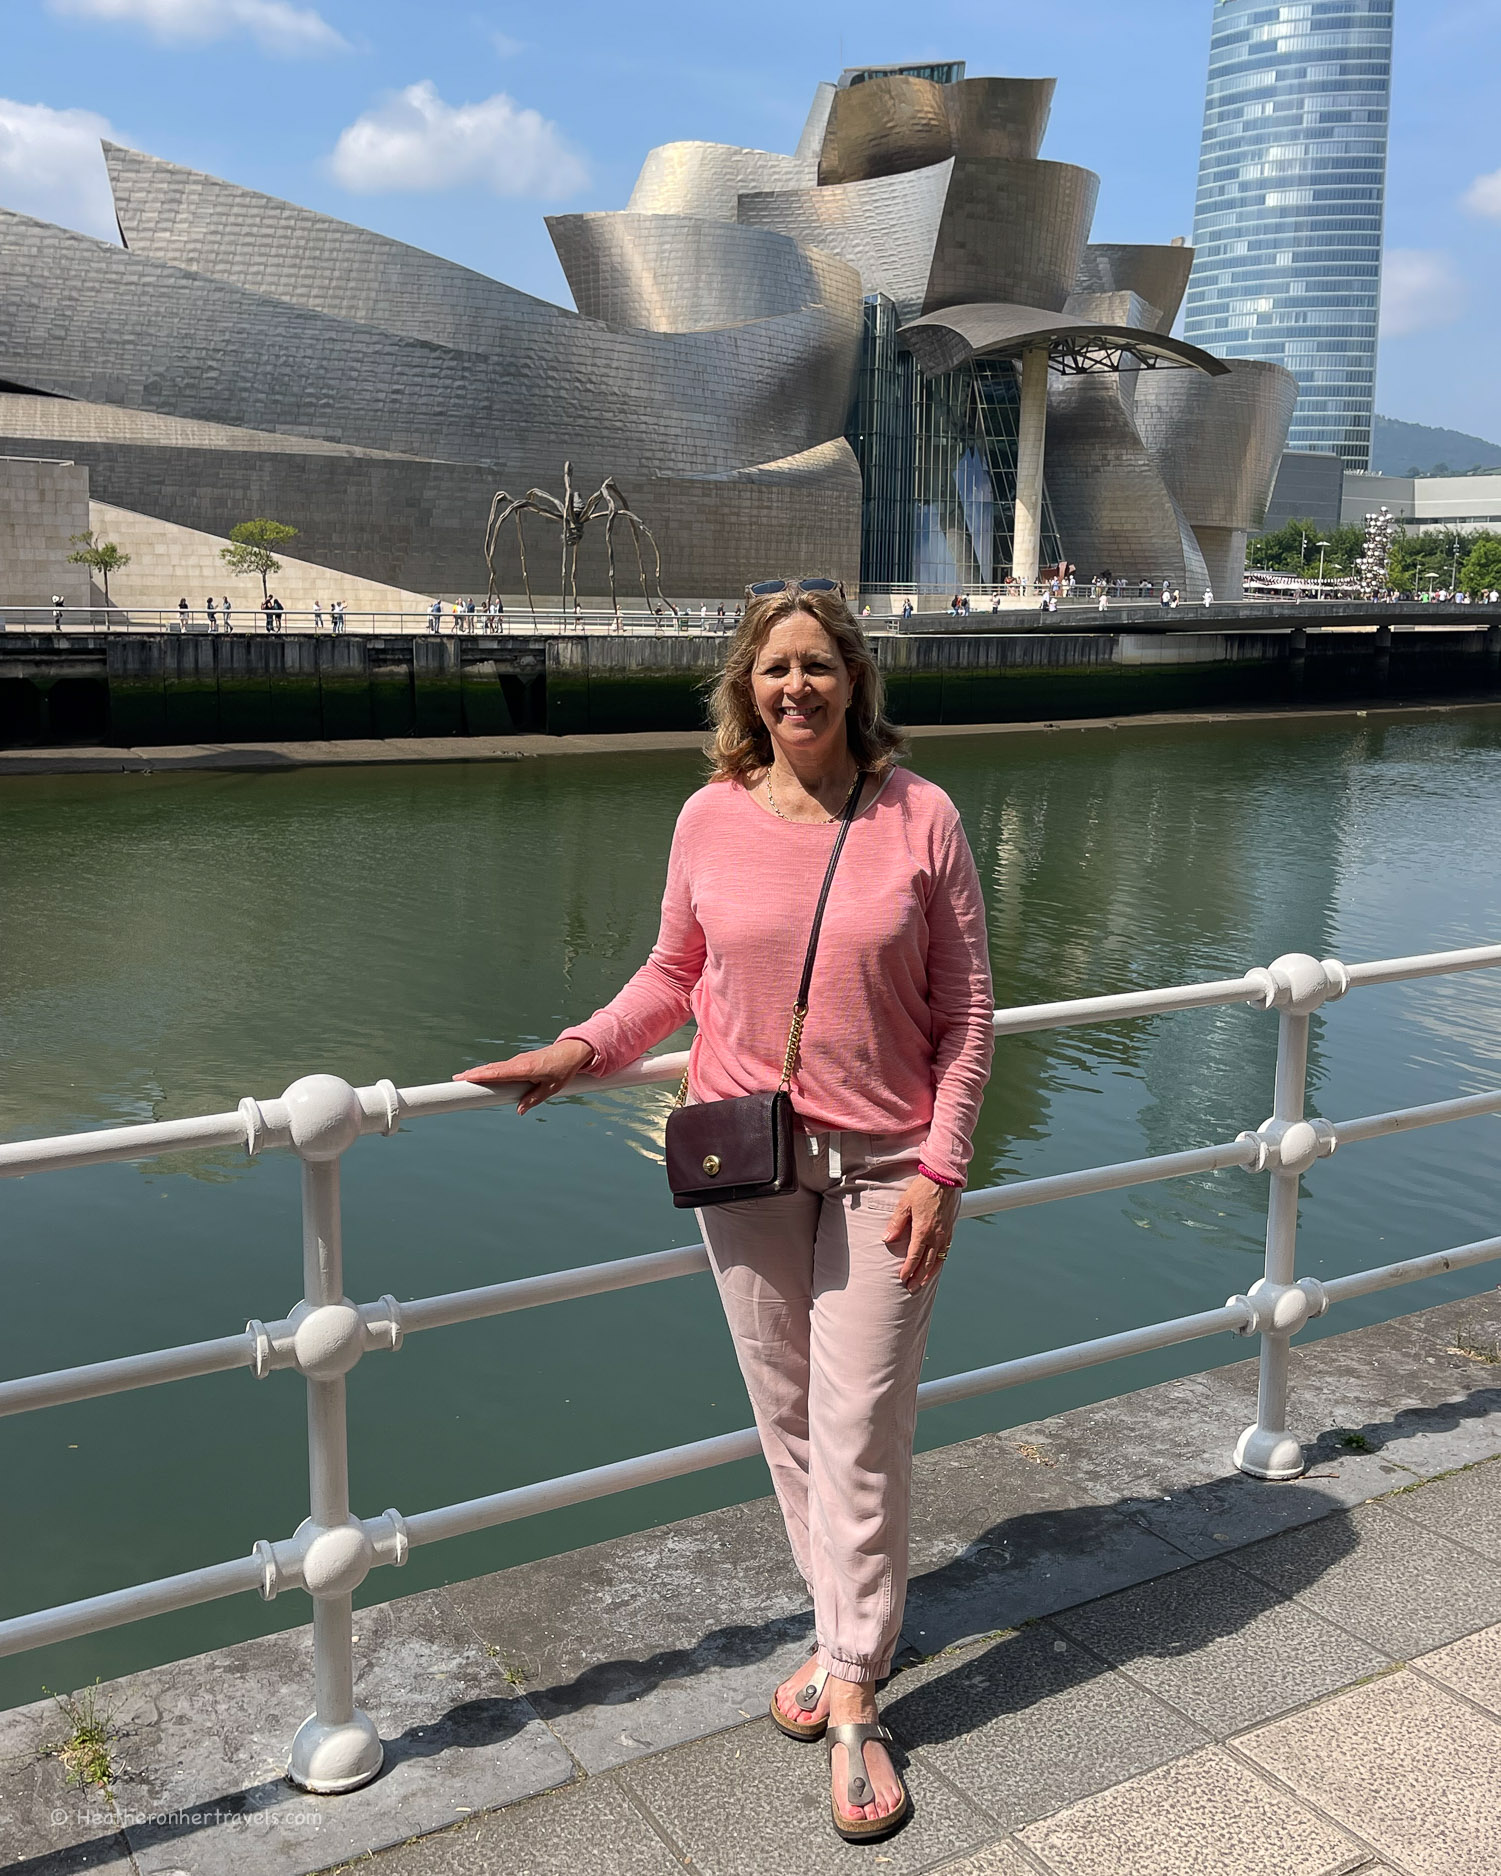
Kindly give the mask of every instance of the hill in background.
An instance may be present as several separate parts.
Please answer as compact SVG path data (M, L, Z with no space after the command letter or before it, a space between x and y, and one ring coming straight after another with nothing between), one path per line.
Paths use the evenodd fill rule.
M1372 447L1372 470L1378 473L1400 476L1435 473L1457 475L1485 469L1501 472L1501 445L1455 430L1400 421L1377 415L1374 420Z

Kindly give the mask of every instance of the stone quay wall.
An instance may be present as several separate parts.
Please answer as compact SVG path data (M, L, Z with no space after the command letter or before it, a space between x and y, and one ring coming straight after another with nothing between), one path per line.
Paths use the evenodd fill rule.
M0 636L0 746L125 746L376 738L589 734L698 729L705 723L705 699L722 655L722 640L699 636L247 636L11 633ZM1501 698L1501 622L1476 607L1464 623L1409 630L1361 617L1332 630L1270 621L1166 631L1124 620L1111 630L922 633L873 637L896 720L915 725L1046 721L1184 710Z

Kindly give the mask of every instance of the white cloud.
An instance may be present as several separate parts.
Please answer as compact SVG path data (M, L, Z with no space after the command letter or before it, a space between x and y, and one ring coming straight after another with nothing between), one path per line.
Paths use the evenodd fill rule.
M1477 177L1464 194L1463 205L1472 212L1485 218L1501 220L1501 169Z
M1467 289L1447 254L1441 251L1396 248L1386 251L1383 272L1380 328L1383 338L1403 337L1453 322L1466 310Z
M341 132L330 161L333 174L347 189L365 194L398 190L427 192L479 184L502 196L554 199L570 195L588 180L587 165L554 124L501 92L481 102L451 106L442 101L432 81L424 80L386 98Z
M490 36L492 47L500 58L516 57L526 50L526 43L500 31L493 31Z
M347 41L313 9L294 6L287 0L48 0L53 13L112 23L119 22L143 25L158 41L169 44L205 44L242 32L250 34L265 51L286 56L299 56L347 49Z
M0 99L0 206L105 239L119 241L114 208L100 146L100 138L123 142L104 117L84 109L61 109Z

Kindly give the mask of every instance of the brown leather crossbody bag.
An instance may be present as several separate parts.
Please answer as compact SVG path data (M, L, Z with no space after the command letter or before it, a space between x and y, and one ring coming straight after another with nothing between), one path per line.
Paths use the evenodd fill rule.
M816 908L790 1028L780 1082L775 1090L687 1106L688 1075L685 1071L665 1133L666 1170L676 1208L701 1207L791 1192L797 1187L790 1082L796 1067L822 920L842 848L855 815L866 776L862 771L856 778L843 812Z

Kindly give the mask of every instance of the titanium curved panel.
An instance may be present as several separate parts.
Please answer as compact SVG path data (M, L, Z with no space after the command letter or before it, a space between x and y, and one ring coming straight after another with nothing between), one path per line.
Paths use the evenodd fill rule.
M1132 579L1167 579L1181 589L1185 600L1199 600L1209 579L1205 561L1194 534L1131 420L1115 374L1099 373L1051 379L1044 476L1063 553L1087 579L1104 570Z
M1297 400L1298 380L1285 368L1266 361L1230 360L1228 374L1212 380L1190 373L1149 371L1138 374L1134 414L1136 427L1193 527L1248 531L1262 526Z
M928 79L892 74L838 90L832 104L820 154L817 181L824 186L877 179L940 163L952 154L952 137L944 87Z
M852 274L828 275L835 302L721 331L670 335L615 331L558 309L517 322L495 355L446 348L308 311L175 269L101 242L0 210L0 355L41 392L450 460L510 465L575 457L581 477L638 469L705 473L793 455L843 433L860 346L863 310Z
M923 311L977 301L1009 301L1061 310L1075 281L1098 197L1099 179L1093 172L1068 164L996 157L956 158L936 241Z
M580 314L613 326L672 332L707 330L790 313L829 298L829 269L851 274L845 291L859 297L859 278L833 256L811 256L785 235L740 224L677 216L643 216L625 212L546 217L547 225Z
M679 215L734 222L737 218L737 199L742 192L811 187L817 183L817 160L699 141L681 141L649 150L627 205L627 212L642 215Z
M1048 124L1056 80L978 77L964 79L942 87L949 120L953 153L962 158L981 157L1036 159Z
M1068 297L1064 310L1065 318L1092 325L1127 327L1155 333L1161 332L1157 309L1132 292L1100 293L1075 290Z
M741 194L739 205L740 222L789 235L803 246L833 253L857 268L866 293L883 292L895 302L902 317L913 317L922 306L931 270L934 245L953 162L946 161L932 167L880 179L824 187Z
M1085 248L1075 286L1081 292L1100 293L1133 292L1159 311L1159 331L1170 332L1182 302L1196 250L1188 246L1092 243Z
M1017 356L1031 344L1098 338L1155 357L1191 366L1211 376L1224 376L1231 367L1187 342L1147 329L1074 320L1034 305L983 303L954 306L907 323L899 333L927 375L949 372L977 355Z
M301 307L461 350L493 351L513 342L518 321L554 319L560 309L487 277L404 244L216 178L107 143L103 146L121 232L131 253Z

